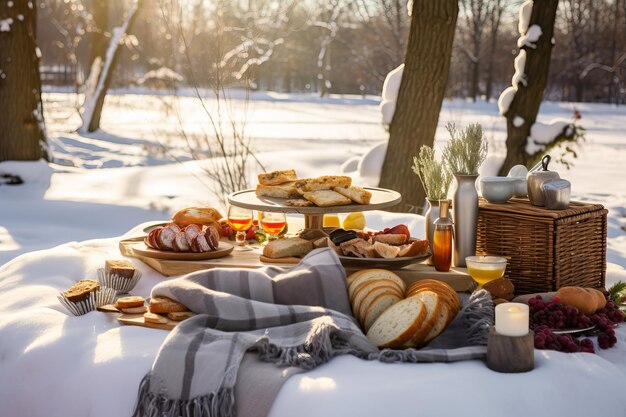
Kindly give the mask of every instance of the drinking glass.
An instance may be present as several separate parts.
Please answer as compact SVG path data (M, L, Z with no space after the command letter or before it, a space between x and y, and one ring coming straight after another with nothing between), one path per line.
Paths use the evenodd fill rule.
M493 280L503 277L507 266L507 258L496 256L468 256L466 259L466 263L469 274L478 285L482 287L485 284Z
M286 217L285 213L265 212L259 212L259 221L262 228L267 235L268 239L266 240L265 244L271 240L274 240L278 238L278 234L285 228L286 222Z
M240 251L247 250L253 250L247 245L246 232L253 224L253 214L251 210L234 206L230 206L227 219L233 230L236 230L236 245L234 250Z

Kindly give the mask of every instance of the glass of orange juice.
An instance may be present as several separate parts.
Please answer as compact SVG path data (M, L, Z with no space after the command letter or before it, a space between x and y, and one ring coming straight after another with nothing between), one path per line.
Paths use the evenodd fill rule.
M481 286L496 279L503 277L506 269L507 259L503 257L495 256L470 256L466 258L466 263L469 275Z

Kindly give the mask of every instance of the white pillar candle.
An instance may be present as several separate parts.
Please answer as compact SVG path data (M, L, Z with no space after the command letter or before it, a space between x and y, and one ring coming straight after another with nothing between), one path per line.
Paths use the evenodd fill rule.
M495 331L499 334L506 336L523 336L529 333L529 309L528 305L520 303L503 303L495 306Z

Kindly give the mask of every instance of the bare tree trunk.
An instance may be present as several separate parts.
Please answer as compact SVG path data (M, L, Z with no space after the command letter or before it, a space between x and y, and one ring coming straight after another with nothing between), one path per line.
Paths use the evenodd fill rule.
M45 150L45 128L43 118L39 61L36 39L36 26L37 18L35 2L14 1L11 7L8 2L3 0L0 4L0 81L0 161L11 160L37 160L48 155Z
M518 89L505 115L507 122L507 138L506 142L507 154L499 175L506 175L512 166L519 164L526 165L529 161L529 156L525 150L527 139L530 135L530 127L535 123L548 78L551 54L553 46L551 41L554 31L554 24L559 0L535 0L529 26L537 25L541 28L542 34L535 44L536 48L523 47L526 52L525 74L528 81L525 87L522 82L518 84ZM525 122L517 127L513 122L516 117L522 118Z
M422 145L433 145L436 128L448 78L454 33L459 9L457 0L415 0L413 4L412 19L405 57L405 66L398 96L395 113L390 128L390 136L381 175L380 186L401 192L405 204L421 207L426 196L419 179L412 171L412 157ZM404 210L404 206L397 206L394 210Z
M109 57L105 57L103 68L98 79L97 87L95 91L96 96L94 98L93 108L83 114L83 126L82 131L86 125L87 131L92 132L99 129L101 116L105 98L109 88L123 49L119 43L112 44L116 41L115 33L113 33L105 55L113 54ZM137 0L136 4L130 11L123 26L115 28L111 31L119 30L123 30L125 34L131 33L133 25L138 15L138 11L142 8L143 0ZM110 60L107 66L107 60ZM87 109L87 102L85 106Z

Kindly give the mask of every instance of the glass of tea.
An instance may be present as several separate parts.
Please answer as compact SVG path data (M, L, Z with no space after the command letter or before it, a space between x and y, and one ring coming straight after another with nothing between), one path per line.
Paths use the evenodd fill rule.
M286 223L286 217L285 213L267 212L259 212L259 222L262 228L267 235L268 239L266 241L266 245L268 241L277 239L280 232L282 232L285 227Z
M243 250L253 250L247 244L246 233L253 223L253 214L252 210L234 206L229 207L227 219L232 229L236 231L236 245L234 250L242 251Z

